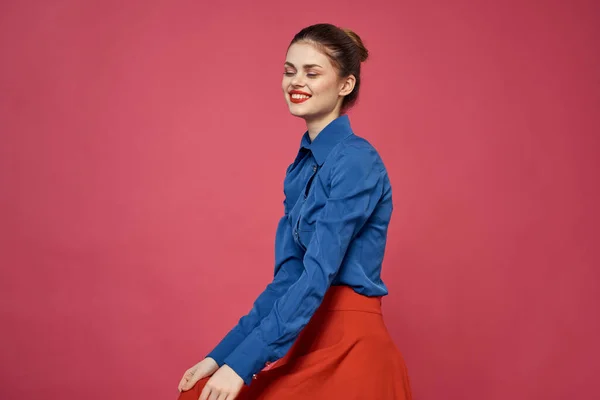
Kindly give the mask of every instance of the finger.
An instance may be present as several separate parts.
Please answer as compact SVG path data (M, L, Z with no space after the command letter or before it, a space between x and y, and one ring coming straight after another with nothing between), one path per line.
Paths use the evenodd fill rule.
M182 386L183 391L184 390L188 390L192 388L200 379L201 375L197 369L186 381Z
M191 368L187 370L186 370L181 380L180 381L178 386L180 390L181 390L186 383L192 377L195 370L196 369Z
M217 400L220 395L223 392L218 391L213 389L211 392L210 396L209 396L208 400Z
M199 400L208 400L211 393L211 389L207 382L207 384L204 387L199 398Z
M219 400L227 400L229 395L227 392L222 392L218 398L216 399Z
M188 371L186 371L183 376L178 385L178 390L181 392L185 384L191 376L191 373Z

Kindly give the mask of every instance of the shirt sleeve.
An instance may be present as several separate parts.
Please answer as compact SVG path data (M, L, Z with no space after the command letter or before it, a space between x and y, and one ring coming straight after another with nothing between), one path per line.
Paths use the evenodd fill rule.
M290 222L287 213L279 222L276 233L275 246L275 268L274 279L256 299L250 312L239 320L237 324L207 356L213 358L220 367L224 364L224 360L246 337L271 310L276 299L282 296L299 277L302 270L302 253L293 240Z
M315 230L303 258L303 267L300 276L280 298L276 299L271 310L252 331L225 360L225 364L231 367L248 385L251 381L252 376L263 368L266 362L278 359L285 355L301 331L306 325L322 301L341 265L349 244L362 227L374 210L383 192L384 170L375 155L355 148L338 157L333 164L330 177L330 193L315 225Z

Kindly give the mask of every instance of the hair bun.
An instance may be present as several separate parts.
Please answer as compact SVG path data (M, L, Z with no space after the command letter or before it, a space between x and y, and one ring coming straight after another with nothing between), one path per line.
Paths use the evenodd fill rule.
M367 59L369 54L367 49L366 48L359 35L358 35L353 31L347 28L342 28L343 31L352 39L356 46L358 51L359 57L361 62L365 62Z

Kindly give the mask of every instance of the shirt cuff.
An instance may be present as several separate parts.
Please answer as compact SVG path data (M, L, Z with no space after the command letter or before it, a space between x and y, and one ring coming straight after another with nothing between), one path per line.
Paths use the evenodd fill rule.
M211 352L206 356L214 359L220 368L225 362L225 358L243 341L245 337L237 326L231 330Z
M267 345L259 336L259 334L255 328L246 338L225 360L224 363L234 370L244 381L248 386L252 382L253 374L257 373L263 369L270 356Z

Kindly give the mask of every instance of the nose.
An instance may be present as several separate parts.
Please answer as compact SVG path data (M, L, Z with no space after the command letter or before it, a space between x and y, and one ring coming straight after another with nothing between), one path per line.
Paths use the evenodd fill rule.
M297 87L302 87L305 85L303 76L299 73L296 73L292 79L291 82L292 86Z

